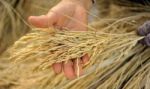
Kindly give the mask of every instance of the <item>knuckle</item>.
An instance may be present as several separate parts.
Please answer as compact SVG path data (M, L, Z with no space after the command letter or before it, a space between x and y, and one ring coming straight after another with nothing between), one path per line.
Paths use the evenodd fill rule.
M141 40L139 42L142 44L150 47L150 34L149 34Z

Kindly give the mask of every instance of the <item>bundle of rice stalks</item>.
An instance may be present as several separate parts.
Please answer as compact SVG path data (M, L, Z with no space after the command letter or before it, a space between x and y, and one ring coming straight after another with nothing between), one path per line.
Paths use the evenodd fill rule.
M51 32L46 32L42 30L35 29L28 34L24 36L20 39L11 47L5 52L3 54L0 58L6 61L12 61L10 62L4 62L2 67L0 67L4 69L0 73L0 88L5 89L97 89L138 89L142 88L149 89L150 67L150 54L149 56L150 49L146 47L141 45L137 45L138 40L142 39L144 37L136 36L135 29L147 19L149 19L149 14L144 13L136 16L132 16L127 18L123 18L118 20L103 20L96 22L89 26L89 31L85 32L62 31L54 29L47 29ZM63 74L56 75L50 66L54 63L65 61L66 62L71 59L78 58L82 57L83 55L88 53L90 56L90 60L84 67L84 76L79 76L73 80L67 80Z

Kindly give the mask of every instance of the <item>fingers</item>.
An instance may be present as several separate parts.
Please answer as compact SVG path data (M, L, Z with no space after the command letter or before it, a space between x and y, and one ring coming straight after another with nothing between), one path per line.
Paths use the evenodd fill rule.
M137 33L137 34L143 36L147 36L145 37L141 40L138 42L140 43L147 46L150 46L150 21L148 21L146 22L138 28Z
M137 33L139 35L143 36L147 36L150 32L150 21L148 21L146 22L138 28Z
M34 26L40 28L47 28L52 26L56 23L57 17L55 13L52 12L47 15L35 16L31 16L28 18L28 22L32 24Z
M88 62L90 58L88 54L87 54L83 56L82 59L83 64L87 63Z
M150 34L149 34L141 40L139 42L144 45L149 46L150 46Z
M56 63L52 65L54 72L57 74L62 72L62 63Z
M72 61L70 60L69 59L67 63L64 62L63 65L63 69L65 76L69 79L73 79L77 76L75 76L74 65Z
M83 64L81 59L77 59L75 60L74 61L74 65L75 75L77 76L81 76L83 73L83 69L82 68Z
M73 79L77 77L77 76L81 76L83 73L83 68L82 70L83 63L82 65L82 60L78 59L79 60L76 59L72 61L70 59L66 64L65 61L63 67L65 76L69 79Z
M83 59L80 59L68 60L66 64L66 62L58 63L56 63L52 65L54 72L57 73L57 74L62 72L63 69L63 71L65 76L69 79L74 79L78 76L81 76L83 73L83 64L87 63L89 61L89 57L87 53L86 55L81 58Z

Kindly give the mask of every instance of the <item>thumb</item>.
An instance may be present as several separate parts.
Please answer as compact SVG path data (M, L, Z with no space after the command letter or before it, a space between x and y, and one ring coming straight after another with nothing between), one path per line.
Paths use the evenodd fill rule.
M40 28L47 28L51 26L55 23L55 18L51 16L43 15L39 16L31 16L28 18L28 22L32 24L34 26Z

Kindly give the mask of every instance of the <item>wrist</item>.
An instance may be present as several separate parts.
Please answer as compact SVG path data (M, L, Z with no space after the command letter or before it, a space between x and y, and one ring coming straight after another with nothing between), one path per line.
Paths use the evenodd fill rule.
M79 0L82 4L83 2L83 5L87 8L85 9L90 9L93 3L92 0Z
M82 6L86 9L89 10L91 7L93 3L92 0L60 0L63 1L69 1L70 3L70 1L74 3L78 3L77 4Z

